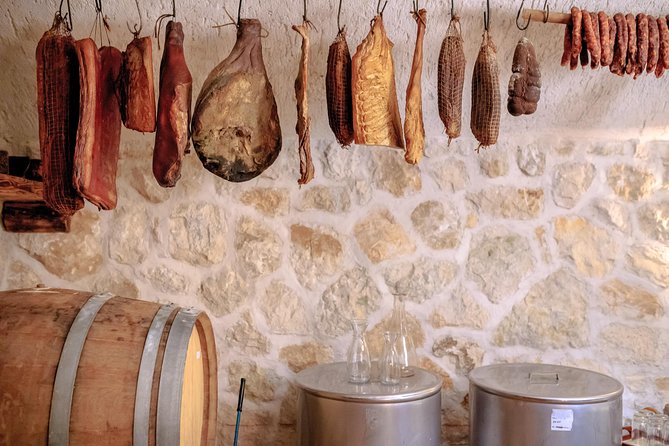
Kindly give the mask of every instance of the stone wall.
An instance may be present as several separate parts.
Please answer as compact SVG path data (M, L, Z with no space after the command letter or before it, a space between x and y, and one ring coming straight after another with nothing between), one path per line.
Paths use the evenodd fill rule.
M343 359L350 335L347 319L360 315L369 317L369 342L374 353L379 351L381 332L390 315L394 293L404 295L422 366L443 375L443 433L450 445L467 441L467 373L477 365L509 361L540 361L580 366L610 374L624 382L627 414L636 402L658 406L669 398L667 287L669 283L669 182L665 170L669 154L669 142L505 140L495 148L475 156L473 140L462 139L447 147L444 140L429 140L427 157L420 167L406 165L399 150L356 147L347 150L323 140L315 143L318 179L300 190L296 185L294 140L289 139L279 160L259 179L241 184L227 183L204 171L195 156L188 157L180 184L170 192L155 185L148 167L151 147L124 147L120 173L118 210L100 213L88 207L74 217L72 232L66 235L21 235L0 233L6 252L0 259L0 288L28 287L37 283L97 291L108 290L126 296L205 308L212 317L218 345L220 376L220 437L230 443L239 377L249 379L241 434L245 444L293 444L296 390L291 382L294 373L317 363Z
M279 0L245 3L245 16L260 18L269 35L263 42L267 69L276 93L285 146L275 165L259 178L243 184L230 184L206 172L193 154L187 156L181 180L173 191L160 188L151 175L152 136L123 130L118 210L101 213L89 206L74 217L72 232L66 235L19 235L0 232L0 289L45 285L116 293L124 296L201 307L211 315L217 338L220 374L219 436L230 445L239 377L249 379L241 432L243 445L293 444L295 433L295 373L313 364L343 359L350 336L347 319L367 315L371 348L378 353L381 333L391 313L394 293L404 295L422 366L443 375L443 428L445 444L467 444L467 372L477 365L509 361L538 361L580 366L610 374L624 382L626 415L637 405L661 406L669 400L669 293L669 123L665 80L620 78L603 71L570 71L559 67L563 28L533 23L525 34L534 42L543 73L542 99L535 115L516 119L503 112L500 144L477 156L468 126L471 67L481 41L482 2L455 2L462 19L467 61L462 137L447 148L436 108L437 55L450 16L445 2L420 2L429 10L423 86L428 155L417 168L406 164L399 150L357 147L345 151L333 143L325 112L324 73L328 47L337 31L334 21L335 0L310 1L310 16L318 28L312 39L310 98L316 180L299 190L293 82L299 57L299 37L287 26L300 20L301 12ZM33 2L9 0L0 19L0 53L5 63L0 74L0 147L13 153L38 155L33 54L38 37L51 25L53 10ZM237 2L183 0L176 3L186 34L185 46L196 94L210 69L228 53L235 37L232 28L211 28L227 20L223 7L234 12ZM416 27L408 12L409 3L390 2L384 15L394 46L398 92L402 111ZM509 75L513 49L521 34L513 25L518 2L493 2L491 31L497 45L503 90ZM124 23L136 21L134 1L104 2L112 25L111 44L122 48L131 39ZM353 12L346 1L343 16L352 51L367 32L376 1ZM87 36L94 19L92 2L72 0L76 38ZM170 2L140 2L146 32ZM647 0L634 3L639 11L666 15L665 1ZM630 1L607 1L607 12L630 10ZM583 0L579 6L598 10L602 2ZM568 10L570 2L551 2L551 10ZM153 45L156 71L162 53Z

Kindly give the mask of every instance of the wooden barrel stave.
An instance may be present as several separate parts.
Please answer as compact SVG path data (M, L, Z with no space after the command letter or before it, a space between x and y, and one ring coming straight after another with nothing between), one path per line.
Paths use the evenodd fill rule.
M0 444L48 444L49 416L55 376L62 349L72 324L81 308L91 298L92 293L53 289L37 289L0 292L0 403ZM101 307L90 328L82 350L73 393L69 431L71 445L118 445L133 444L134 408L137 376L148 330L161 305L113 296ZM201 351L203 400L201 434L190 432L187 444L213 445L215 440L217 393L216 358L213 333L209 319L202 312L197 318L192 336L197 335ZM158 391L163 372L164 350L176 312L176 306L162 333L151 385L151 403L148 445L155 445ZM178 425L192 428L192 424L183 421L184 415ZM187 350L188 342L183 346L183 355L194 356Z

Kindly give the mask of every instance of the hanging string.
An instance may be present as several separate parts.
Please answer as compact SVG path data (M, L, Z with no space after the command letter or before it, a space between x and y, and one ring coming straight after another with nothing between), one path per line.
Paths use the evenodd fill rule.
M142 16L140 9L139 2L139 0L135 0L136 5L139 18L139 27L136 23L131 30L129 23L127 21L126 24L128 28L128 29L134 36L136 38L139 36L143 27Z
M102 0L95 0L95 5L96 15L93 26L89 34L89 38L92 34L94 40L96 40L99 34L99 40L101 46L104 42L104 39L106 35L107 44L111 46L109 35L109 33L111 30L108 19L104 14L103 9Z
M67 0L67 11L68 11L64 16L62 13L62 9L64 1L65 0L61 0L60 2L58 14L60 17L64 19L68 31L72 31L73 27L72 21L72 17L70 4L70 0Z

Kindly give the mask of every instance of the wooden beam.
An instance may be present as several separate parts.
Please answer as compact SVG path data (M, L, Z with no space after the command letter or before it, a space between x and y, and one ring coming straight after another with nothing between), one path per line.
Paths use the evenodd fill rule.
M544 10L530 9L523 9L522 14L522 19L529 20L535 22L542 22L558 24L568 24L571 19L571 14L556 12L549 12L548 17L545 17L545 13Z
M43 187L42 182L34 181L6 174L0 174L0 201L43 201Z
M14 232L46 233L61 232L69 232L70 228L71 216L66 216L59 213L50 208L43 202L35 202L7 201L3 203L2 214L2 223L6 232Z

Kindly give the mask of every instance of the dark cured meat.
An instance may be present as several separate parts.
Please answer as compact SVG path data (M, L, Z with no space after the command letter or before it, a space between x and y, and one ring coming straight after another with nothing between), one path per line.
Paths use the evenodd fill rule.
M641 13L637 15L637 44L638 48L637 51L637 63L635 68L634 77L635 79L645 71L647 66L649 46L649 33L648 18L645 14Z
M508 90L509 96L507 106L508 111L514 116L519 116L523 114L531 114L536 111L541 91L541 77L540 68L533 45L527 38L523 37L517 45L514 54L512 68L513 73L510 79Z
M614 51L614 58L609 68L612 73L622 76L625 74L625 67L627 62L628 44L628 31L627 22L624 15L621 13L615 13L614 18L616 29L616 33Z
M188 153L189 139L189 126L191 114L192 88L192 78L186 63L183 47L184 36L181 23L170 21L166 26L165 45L160 70L160 82L155 144L153 156L153 173L159 184L164 187L174 187L181 176L181 165L184 154Z
M156 127L156 107L154 83L152 51L152 42L149 36L141 38L135 37L127 46L123 56L123 71L121 87L122 106L121 111L124 125L130 129L142 132L154 132Z
M103 47L98 51L93 39L83 39L76 42L80 69L81 107L73 173L73 184L80 194L100 209L109 210L115 208L117 203L116 178L120 139L121 125L120 108L116 88L119 80L122 63L122 54L118 49L111 47Z
M636 19L633 14L627 14L625 17L627 23L628 33L628 53L627 64L625 67L625 72L628 74L633 74L636 70L636 66L638 62L637 51L637 34Z
M83 207L84 202L72 185L72 173L79 109L79 70L74 41L67 29L66 24L60 15L56 15L52 28L43 34L36 48L39 135L40 149L42 162L43 190L43 198L49 207L65 215L70 215Z

